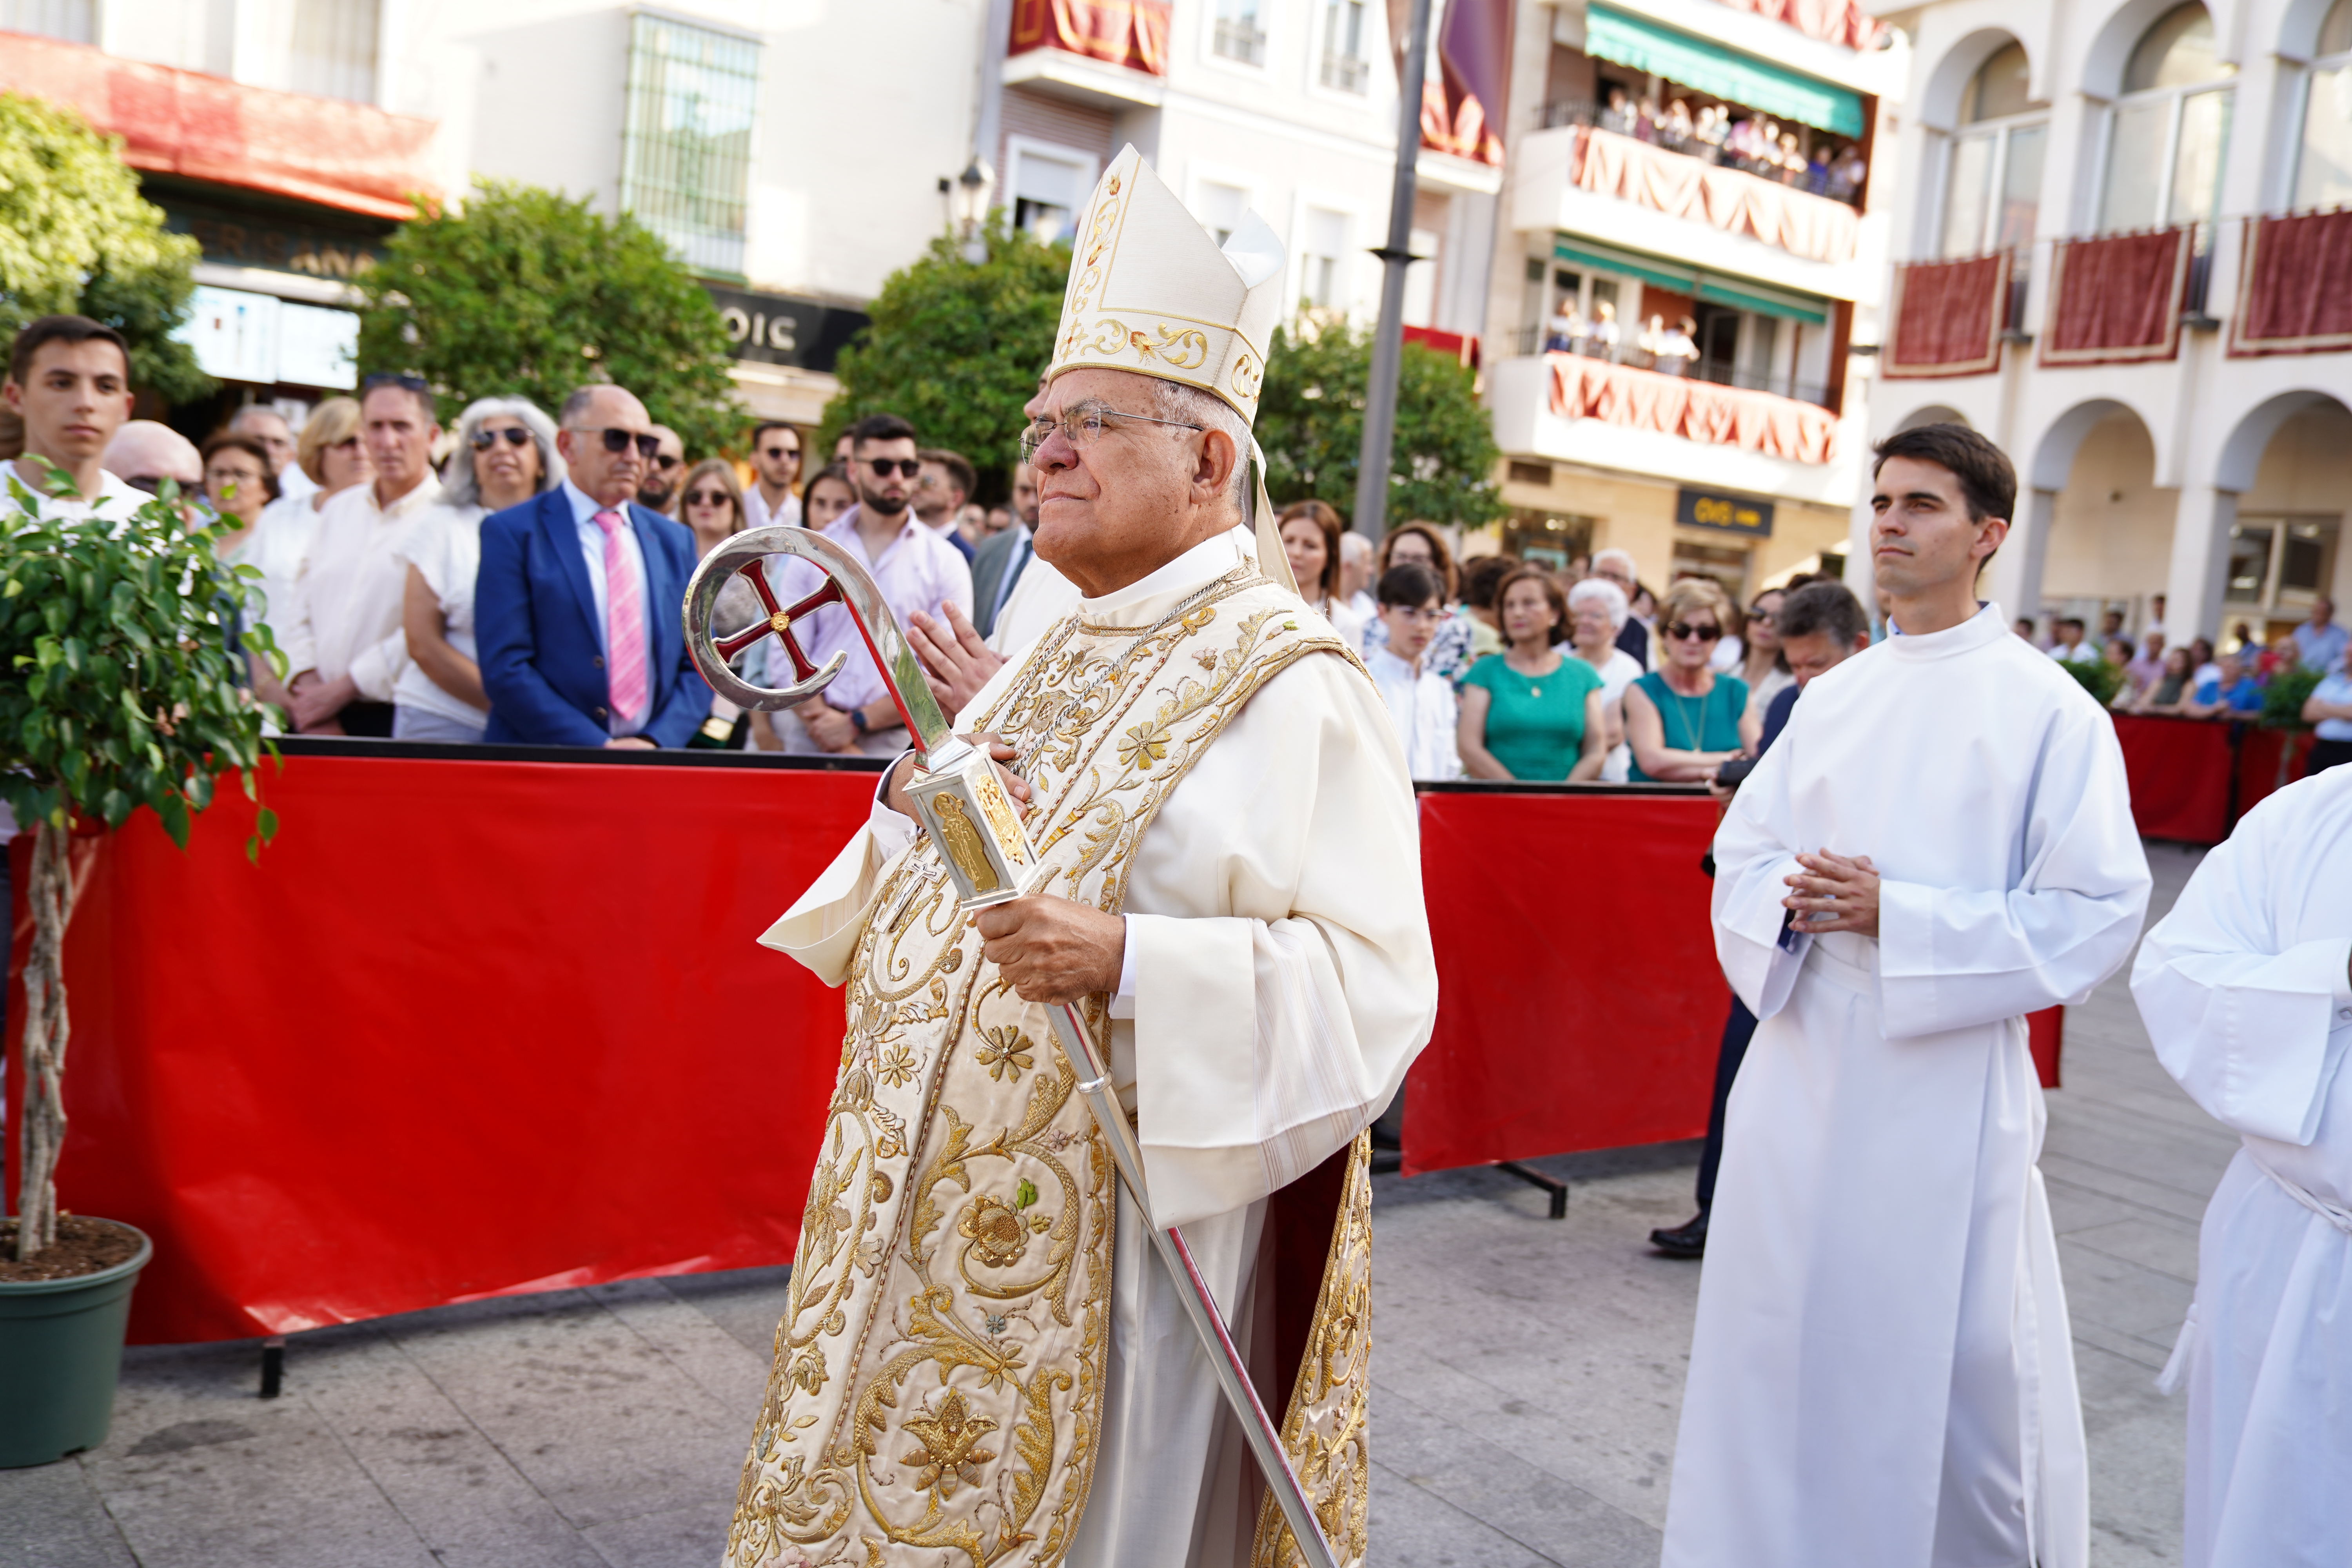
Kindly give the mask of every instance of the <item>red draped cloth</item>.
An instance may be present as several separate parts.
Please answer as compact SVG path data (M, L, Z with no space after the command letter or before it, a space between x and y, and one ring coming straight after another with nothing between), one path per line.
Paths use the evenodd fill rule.
M1758 239L1808 259L1835 263L1851 259L1856 248L1859 218L1854 207L1740 171L1721 167L1604 130L1582 128L1570 158L1570 182L1576 188L1628 201Z
M1606 423L1656 431L1711 444L1736 446L1769 456L1813 464L1828 463L1833 453L1836 416L1817 405L1768 393L1724 386L1686 377L1668 375L1577 355L1556 353L1548 356L1551 374L1550 411L1562 417L1597 419Z
M437 122L383 111L362 104L247 86L223 77L117 58L93 47L17 33L0 33L0 88L75 108L100 132L123 137L122 160L134 168L252 189L379 217L405 221L415 216L411 194L435 198L439 191L430 155Z
M1017 55L1042 48L1055 48L1158 77L1167 75L1170 0L1015 0L1007 55Z
M2010 276L2010 253L1952 261L1907 263L1895 268L1892 337L1881 363L1887 378L1931 378L1986 374L1999 369L2002 324Z
M2050 316L2042 338L2040 360L2045 367L2176 359L2194 230L2183 226L2154 232L2061 241L2054 246Z
M1816 39L1858 51L1876 48L1886 28L1854 0L1720 0L1734 9L1748 12L1793 27Z
M2237 308L2233 314L2228 353L2233 358L2352 350L2352 208L2335 211L2247 219Z

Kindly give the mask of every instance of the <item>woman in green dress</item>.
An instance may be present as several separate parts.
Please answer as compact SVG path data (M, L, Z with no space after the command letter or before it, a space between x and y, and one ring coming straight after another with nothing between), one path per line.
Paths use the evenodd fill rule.
M1730 600L1712 580L1693 577L1674 582L1661 602L1659 637L1663 665L1628 686L1623 697L1624 722L1634 762L1628 777L1633 782L1710 783L1724 763L1753 752L1760 736L1760 717L1749 710L1746 682L1711 669L1708 663L1729 619Z
M1495 604L1507 650L1477 660L1464 680L1457 745L1467 777L1506 781L1585 781L1598 777L1606 752L1600 678L1585 661L1558 652L1554 646L1565 634L1568 612L1562 592L1548 574L1530 566L1511 572L1498 585Z

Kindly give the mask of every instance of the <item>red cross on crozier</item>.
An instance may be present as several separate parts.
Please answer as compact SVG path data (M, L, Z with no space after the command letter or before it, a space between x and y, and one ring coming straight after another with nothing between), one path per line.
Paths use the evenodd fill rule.
M764 574L763 559L751 561L737 570L739 575L749 584L768 614L767 618L726 637L714 639L713 645L723 661L730 661L740 652L772 634L785 649L793 668L795 684L811 679L818 671L798 643L792 627L824 605L844 602L839 584L828 575L823 587L787 609L779 605Z

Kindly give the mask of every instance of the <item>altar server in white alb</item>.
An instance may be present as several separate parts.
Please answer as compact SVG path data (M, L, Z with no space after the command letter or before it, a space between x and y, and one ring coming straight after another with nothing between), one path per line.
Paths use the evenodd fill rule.
M2263 800L2200 866L2169 914L2150 931L2135 966L2132 987L2160 1060L2197 1103L2243 1139L2204 1215L2196 1298L2164 1382L2168 1389L2185 1375L2190 1401L2183 1562L2192 1568L2336 1568L2352 1560L2352 1076L2343 1066L2352 1037L2352 768L2335 767Z
M1738 793L1714 842L1717 950L1734 988L1761 1021L1731 1094L1668 1512L1664 1563L1683 1568L2084 1568L2089 1548L2084 1444L2055 1244L2038 1160L2045 1116L2022 1015L2082 999L2126 960L2150 888L2111 721L2071 677L2011 633L2001 607L1976 599L1978 573L2006 535L2016 479L1999 448L1966 427L1942 424L1897 434L1877 448L1870 548L1896 634L1812 681L1789 725Z
M765 939L847 992L848 1033L728 1551L732 1566L1231 1568L1295 1560L1172 1282L1111 1169L1039 1003L1076 1001L1107 1045L1118 1093L1134 1114L1155 1219L1181 1226L1231 1321L1339 1561L1365 1553L1370 1237L1367 1124L1387 1104L1433 1023L1437 984L1421 891L1413 789L1380 695L1344 641L1297 595L1263 491L1244 478L1265 349L1283 308L1281 243L1251 214L1222 248L1130 147L1108 167L1079 224L1055 357L1024 441L1042 496L1034 549L1086 595L964 704L959 728L1000 737L1045 882L1041 891L962 917L938 845L907 815L902 758L865 826Z

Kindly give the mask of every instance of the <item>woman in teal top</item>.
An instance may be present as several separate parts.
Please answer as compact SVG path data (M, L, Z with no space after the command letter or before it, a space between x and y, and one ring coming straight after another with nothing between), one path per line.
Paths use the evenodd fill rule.
M1749 713L1746 682L1711 669L1709 662L1732 615L1729 599L1711 579L1688 578L1675 582L1661 603L1659 639L1664 665L1629 685L1623 698L1626 731L1633 757L1628 778L1634 782L1709 782L1725 762L1753 752L1760 736L1760 718Z
M1569 619L1564 596L1548 574L1524 567L1504 577L1494 602L1507 651L1479 658L1465 678L1456 745L1466 774L1474 778L1523 782L1596 779L1605 757L1600 678L1589 664L1554 650Z

